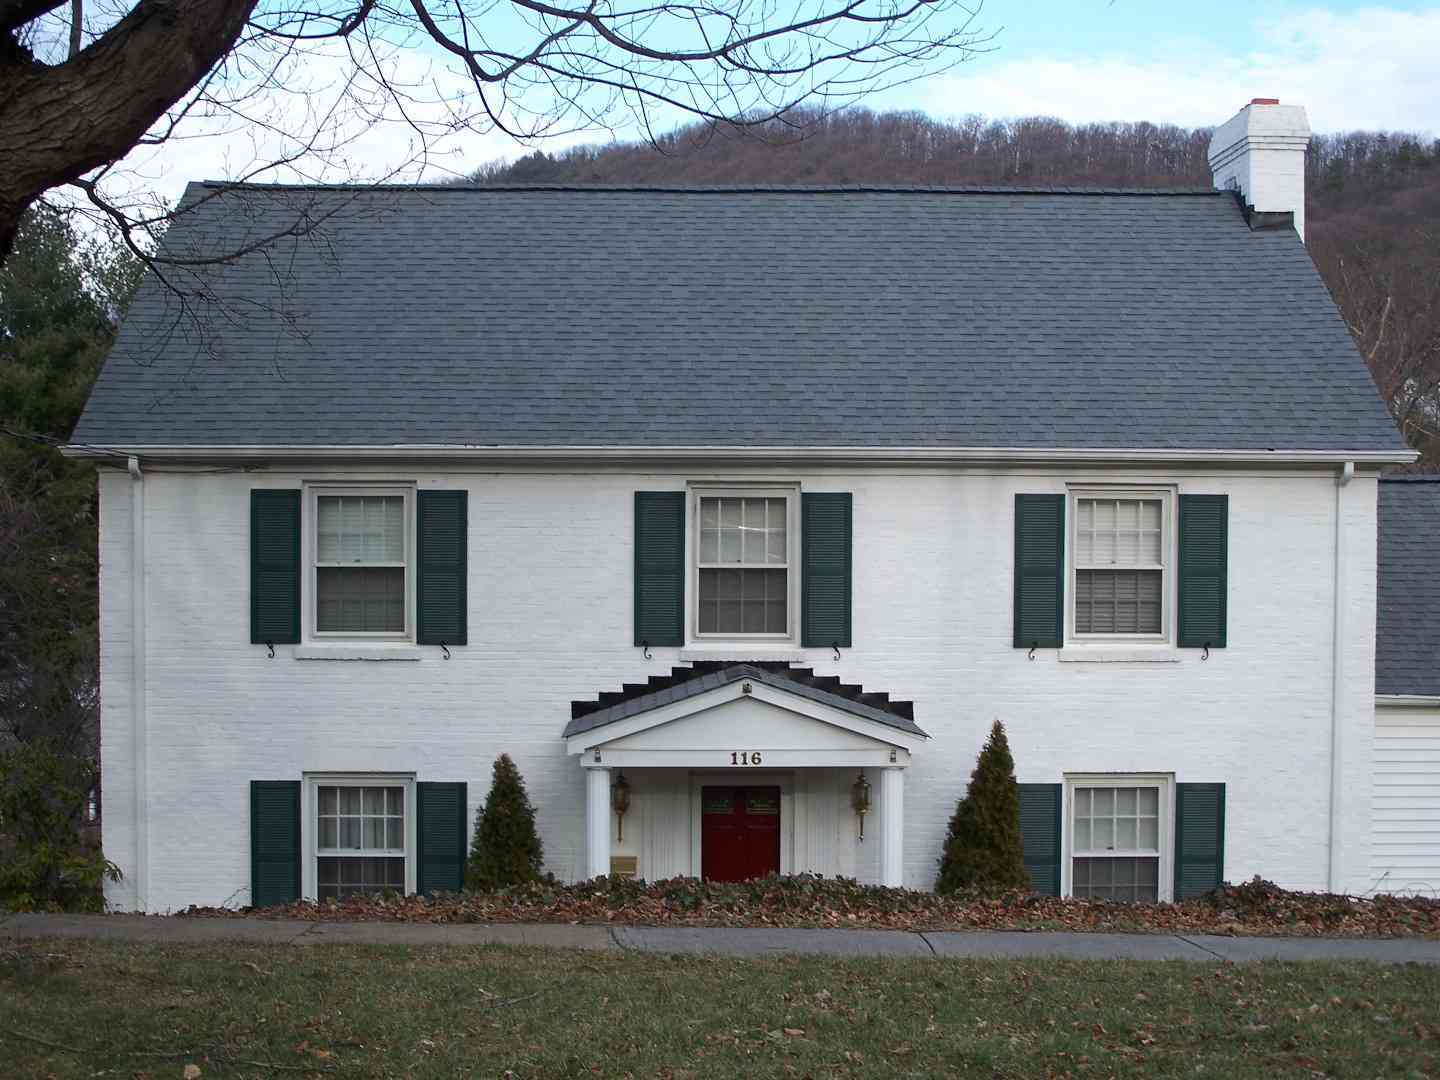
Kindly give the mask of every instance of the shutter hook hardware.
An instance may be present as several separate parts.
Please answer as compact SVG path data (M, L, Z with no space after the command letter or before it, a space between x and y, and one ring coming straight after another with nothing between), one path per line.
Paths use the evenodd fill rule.
M446 660L451 660L451 655L450 651L444 641L439 642L443 657Z
M268 650L268 659L274 659L275 655L275 650L273 641L266 640L265 644Z
M648 639L641 642L643 660L652 660Z
M1036 651L1038 647L1038 640L1037 642L1033 642L1027 654L1027 659L1033 662L1036 658Z
M1210 654L1210 644L1208 641L1204 643L1201 656L1201 661L1208 661Z
M834 660L838 663L841 659L841 654L838 642L832 642L832 648L834 651Z

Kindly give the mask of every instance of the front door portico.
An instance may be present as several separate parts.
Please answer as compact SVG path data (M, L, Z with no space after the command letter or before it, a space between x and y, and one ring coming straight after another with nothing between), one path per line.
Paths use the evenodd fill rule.
M905 715L859 698L828 692L768 667L738 663L688 681L577 716L566 730L567 750L578 758L587 777L585 878L608 874L614 844L613 773L625 772L628 786L666 804L665 813L649 809L626 819L627 854L636 845L662 845L668 857L640 862L639 875L654 880L656 869L733 882L776 872L835 872L817 852L833 852L837 843L853 843L849 779L865 774L879 778L867 830L880 850L867 846L871 871L882 885L903 884L904 770L927 736ZM846 777L841 785L829 780L802 783L804 798L792 794L796 776ZM674 862L687 834L694 838L688 864ZM696 796L688 822L683 816L685 786ZM785 807L794 804L797 817L788 821Z

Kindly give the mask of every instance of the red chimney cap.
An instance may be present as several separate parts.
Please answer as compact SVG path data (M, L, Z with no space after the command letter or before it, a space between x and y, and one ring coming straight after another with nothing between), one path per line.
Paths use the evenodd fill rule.
M1278 98L1252 98L1250 104L1253 105L1277 105L1281 103Z

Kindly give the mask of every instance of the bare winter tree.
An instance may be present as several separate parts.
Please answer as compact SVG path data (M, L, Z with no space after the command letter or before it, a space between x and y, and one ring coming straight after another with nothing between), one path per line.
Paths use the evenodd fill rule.
M300 170L337 159L349 131L381 119L402 124L422 159L433 141L462 130L503 132L526 141L576 130L636 124L642 132L685 115L713 122L761 123L785 117L804 102L832 109L874 90L952 66L983 48L987 39L974 28L979 0L705 0L88 0L0 0L0 259L9 253L22 212L47 193L66 186L125 236L164 221L163 209L122 203L106 186L114 166L135 148L226 127L272 134L275 139L238 178L250 178L283 163ZM338 90L324 105L309 99L308 77L323 71ZM276 94L306 99L302 122L272 109ZM461 76L460 83L421 71L427 64Z

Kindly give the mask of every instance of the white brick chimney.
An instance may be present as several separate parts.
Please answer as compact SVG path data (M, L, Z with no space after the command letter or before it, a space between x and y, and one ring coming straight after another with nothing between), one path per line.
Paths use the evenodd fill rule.
M1305 153L1311 132L1304 107L1280 104L1278 99L1256 98L1214 132L1207 152L1215 188L1240 190L1246 203L1260 213L1293 213L1294 226L1304 242Z

